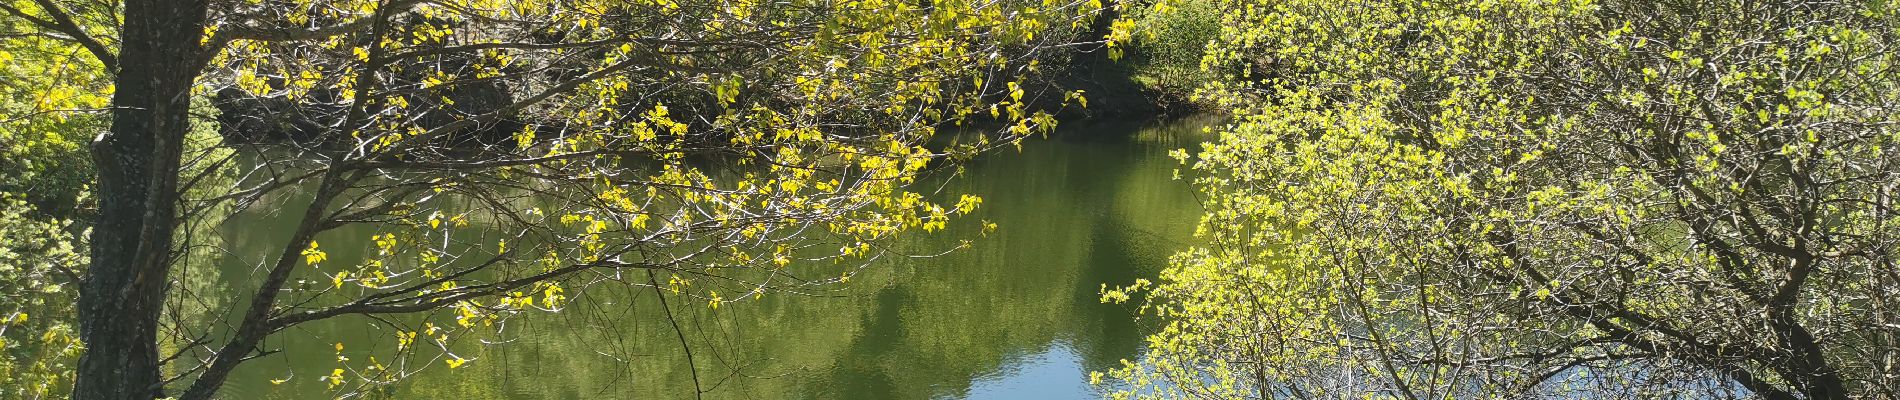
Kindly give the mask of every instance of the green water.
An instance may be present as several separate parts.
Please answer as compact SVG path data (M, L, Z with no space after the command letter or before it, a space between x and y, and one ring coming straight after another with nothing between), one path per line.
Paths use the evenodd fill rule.
M1098 288L1154 276L1170 254L1188 243L1199 209L1185 182L1171 179L1176 165L1165 153L1200 141L1198 120L1160 124L1132 122L1071 123L1055 138L1026 142L1019 153L1009 150L974 161L947 192L981 194L985 204L970 221L993 220L1001 229L981 238L976 228L920 239L938 248L973 239L975 247L943 257L923 259L886 258L872 269L889 272L853 280L848 291L824 296L781 295L719 308L673 307L694 360L690 368L679 338L648 289L609 285L594 285L563 313L516 315L492 342L455 349L473 362L451 371L438 362L375 397L414 399L489 399L694 398L696 372L704 399L916 399L939 398L1032 399L1098 398L1088 383L1088 371L1108 369L1136 355L1152 324L1134 319L1128 306L1099 304ZM274 336L266 346L282 352L246 363L226 386L224 398L321 398L335 395L320 378L338 366L334 342L350 343L355 357L389 351L391 331L372 320L347 318L304 326ZM285 240L290 209L239 217L221 227L221 267L184 273L216 284L203 290L239 295L256 262ZM362 244L322 242L333 258L357 257L350 250Z

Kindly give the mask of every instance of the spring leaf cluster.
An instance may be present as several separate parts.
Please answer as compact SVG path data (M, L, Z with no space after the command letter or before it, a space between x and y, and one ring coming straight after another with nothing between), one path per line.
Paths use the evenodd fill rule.
M1104 300L1125 301L1133 291L1148 294L1147 311L1170 322L1149 340L1149 353L1110 374L1124 384L1123 398L1649 398L1672 397L1858 398L1891 395L1897 293L1890 272L1900 237L1891 194L1900 188L1900 75L1895 72L1900 23L1893 10L1864 2L1633 1L1595 0L1457 1L1222 1L1221 32L1205 53L1204 66L1234 66L1196 93L1232 115L1216 141L1180 158L1207 201L1199 232L1209 244L1178 254L1158 282L1104 290Z

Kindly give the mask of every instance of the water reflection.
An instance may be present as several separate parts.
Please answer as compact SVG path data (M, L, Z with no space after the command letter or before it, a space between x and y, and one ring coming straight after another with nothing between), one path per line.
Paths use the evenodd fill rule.
M1165 152L1198 142L1199 119L1156 125L1128 122L1071 124L1056 138L1025 143L1020 154L1001 154L974 161L947 193L980 193L986 201L976 216L956 221L949 233L915 239L917 248L945 248L971 238L975 247L940 258L889 258L841 292L774 296L715 309L674 303L675 321L668 321L651 289L608 285L593 286L564 313L517 316L498 335L454 350L475 362L451 371L438 363L380 396L410 399L531 398L535 399L692 398L697 385L705 398L753 399L1094 398L1086 372L1108 368L1134 356L1147 329L1125 307L1098 304L1098 287L1155 275L1171 253L1185 246L1200 212L1185 183L1171 179L1176 165ZM365 318L318 322L272 338L269 345L284 353L251 362L226 385L228 398L305 398L329 395L326 384L317 380L337 366L333 342L363 343L349 351L373 354L393 348L392 332ZM229 224L222 238L234 252L219 269L220 286L237 287L254 273L249 262L284 239L270 229L296 210L278 210ZM369 236L366 232L346 232L323 244L333 258L356 257L364 245L342 241ZM982 219L1000 224L998 231L977 239ZM681 337L694 360L689 368Z

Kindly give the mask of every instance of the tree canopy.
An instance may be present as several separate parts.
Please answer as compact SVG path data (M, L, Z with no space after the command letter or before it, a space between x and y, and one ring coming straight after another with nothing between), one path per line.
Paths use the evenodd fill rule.
M1197 92L1235 118L1196 153L1178 153L1206 200L1201 232L1209 244L1179 254L1159 280L1103 292L1109 302L1147 294L1147 310L1170 321L1144 357L1111 374L1129 385L1119 397L1290 398L1876 398L1897 396L1894 376L1900 282L1893 278L1897 222L1892 194L1900 189L1900 73L1895 72L1900 13L1881 1L1213 1L1222 27L1201 64L1222 77ZM1140 27L1122 23L1124 38L1139 38Z

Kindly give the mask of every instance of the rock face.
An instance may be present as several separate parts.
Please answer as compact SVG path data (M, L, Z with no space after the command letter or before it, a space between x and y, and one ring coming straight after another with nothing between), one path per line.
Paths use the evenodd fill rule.
M288 143L316 144L327 129L327 124L319 121L333 121L342 119L340 107L328 107L317 105L300 105L283 98L270 98L253 96L243 90L231 86L218 91L213 98L213 104L218 110L219 133L227 144Z
M467 119L479 118L499 112L492 120L447 133L444 137L452 147L485 146L512 142L512 136L528 125L511 112L500 112L515 102L513 94L502 80L491 79L445 85L433 90L419 90L405 97L411 108L419 111L414 124L428 131ZM448 56L408 70L421 71L439 70L461 72L473 64L464 57ZM404 80L421 81L422 77L417 72L417 76L404 76Z
M342 126L349 112L333 91L317 91L297 102L280 97L255 96L236 88L225 88L216 93L212 102L218 113L219 132L227 144L266 144L285 143L303 145L327 145L340 144L352 133ZM426 130L432 130L466 119L481 117L501 110L513 102L511 95L500 83L482 82L453 86L440 90L419 91L403 97L416 112L411 116L413 126ZM502 114L486 122L449 132L441 139L456 147L493 145L510 142L513 134L529 125L511 114Z
M501 112L515 101L509 87L499 79L459 81L425 88L423 74L434 71L461 72L472 66L467 54L450 54L415 60L398 68L385 77L388 90L407 104L405 126L434 130L466 119L485 118L484 122L446 133L442 139L454 147L510 143L512 135L529 125L510 112ZM218 91L213 98L213 104L218 110L219 131L228 144L292 143L302 145L322 145L339 144L351 136L353 127L344 126L350 111L338 88L319 88L294 101L280 96L257 96L233 86Z

